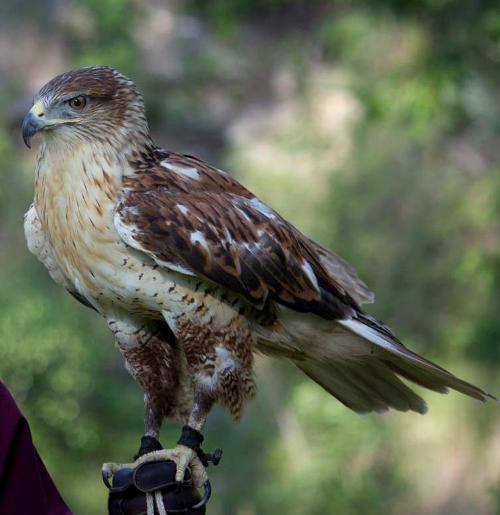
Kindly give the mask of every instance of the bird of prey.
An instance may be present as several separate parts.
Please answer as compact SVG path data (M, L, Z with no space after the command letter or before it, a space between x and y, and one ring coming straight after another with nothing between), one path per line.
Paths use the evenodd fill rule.
M406 348L384 324L365 313L360 306L373 300L373 295L348 263L300 231L226 173L194 157L160 149L151 139L142 96L132 81L111 67L90 67L62 73L40 89L22 125L23 138L28 147L35 132L42 136L37 162L34 201L24 219L28 247L45 266L53 279L76 298L104 317L125 360L126 367L145 392L145 430L135 464L162 456L176 461L178 481L190 465L197 485L207 478L200 454L203 426L214 403L222 404L237 420L245 403L254 396L253 352L289 360L348 408L360 413L381 412L388 410L426 412L426 402L409 387L407 381L443 394L449 387L483 402L492 396ZM161 422L167 416L184 425L176 448L163 450L158 440Z

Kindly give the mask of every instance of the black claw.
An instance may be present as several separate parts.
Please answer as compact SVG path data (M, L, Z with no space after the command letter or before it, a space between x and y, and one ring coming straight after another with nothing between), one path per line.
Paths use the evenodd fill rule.
M196 510L206 505L209 500L211 496L212 491L211 488L211 484L209 480L206 480L206 481L203 486L204 486L204 494L202 499L197 503L191 507L191 510Z
M137 453L133 459L136 460L140 457L151 452L163 449L162 445L156 438L149 436L144 435L141 439L141 444L139 449Z
M103 470L101 471L102 475L102 478L105 485L109 490L110 488L111 490L112 486L109 481L110 477L111 477L108 473Z

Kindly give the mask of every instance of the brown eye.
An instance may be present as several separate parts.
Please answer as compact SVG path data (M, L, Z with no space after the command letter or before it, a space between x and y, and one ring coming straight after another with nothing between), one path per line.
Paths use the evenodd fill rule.
M70 107L76 110L80 110L84 108L87 102L86 98L82 95L73 98L68 101Z

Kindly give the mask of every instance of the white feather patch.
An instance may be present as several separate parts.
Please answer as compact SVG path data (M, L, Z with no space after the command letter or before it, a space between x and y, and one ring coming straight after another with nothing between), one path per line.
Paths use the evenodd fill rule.
M191 244L196 245L194 244L199 244L205 248L207 250L209 250L209 247L204 235L201 231L195 231L190 234L190 240Z
M216 354L216 358L215 369L217 372L237 368L237 365L234 357L229 350L224 347L220 345L215 348Z
M135 216L139 216L141 213L139 206L133 206L128 206L124 208L124 212L125 211L130 214Z
M51 244L44 232L35 208L32 203L24 218L24 230L28 248L47 269L50 275L54 281L68 289L71 288L69 284L58 264Z
M197 169L193 167L188 167L180 165L175 165L171 163L167 160L161 162L162 166L182 176L187 177L191 179L198 180L199 178L199 173Z
M407 358L405 352L400 349L397 344L393 343L378 332L365 324L356 320L351 319L349 320L341 320L337 321L338 324L346 328L355 334L374 344L387 350L390 352L401 356Z
M196 275L192 271L179 264L165 261L157 258L154 254L143 248L142 245L134 238L138 232L137 227L133 225L124 223L119 213L117 212L114 217L114 224L119 235L125 243L131 247L144 253L152 257L157 264L178 273L192 276Z
M170 262L165 261L158 259L153 256L154 259L157 264L161 266L182 274L193 276L195 275L192 271L186 268L182 265Z
M142 250L135 239L135 235L137 234L137 227L129 224L125 224L119 212L116 212L114 216L114 224L117 231L120 236L125 243L130 246Z
M313 285L316 290L319 291L319 285L317 279L311 266L309 262L305 260L303 260L301 268L305 273L310 281Z
M246 221L251 222L251 220L249 216L245 213L245 211L239 208L236 208L237 210L243 217Z
M199 372L195 374L194 379L195 383L199 386L203 386L208 392L215 391L219 386L219 375L225 371L230 370L235 370L239 367L237 361L230 351L222 346L220 345L215 348L216 355L214 373L210 375L203 372Z
M177 207L179 210L183 215L187 215L189 212L189 210L185 205L181 204L177 204Z
M274 219L276 216L272 209L261 201L261 200L256 197L253 197L249 202L249 203L251 207L265 216L270 219Z

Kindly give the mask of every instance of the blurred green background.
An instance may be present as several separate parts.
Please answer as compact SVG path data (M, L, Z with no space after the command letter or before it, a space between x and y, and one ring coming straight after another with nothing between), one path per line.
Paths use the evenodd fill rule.
M103 321L55 286L25 246L21 219L31 201L35 154L21 145L20 122L36 90L55 74L84 65L111 64L130 76L143 90L154 137L162 147L197 155L227 169L298 226L351 261L378 296L370 312L390 324L408 345L494 393L500 394L500 14L498 1L454 0L334 0L71 0L2 0L0 12L0 377L11 389L30 422L35 442L63 495L77 515L104 514L106 491L99 478L102 461L127 461L137 447L142 428L142 395L126 372ZM260 394L237 426L222 411L214 411L207 426L207 448L222 446L226 454L219 468L211 470L215 493L209 512L222 515L321 514L500 515L500 418L495 403L486 406L454 393L444 397L426 391L430 414L393 414L360 417L350 412L289 366L258 358L256 367ZM178 436L178 427L166 425L162 443L171 445Z

